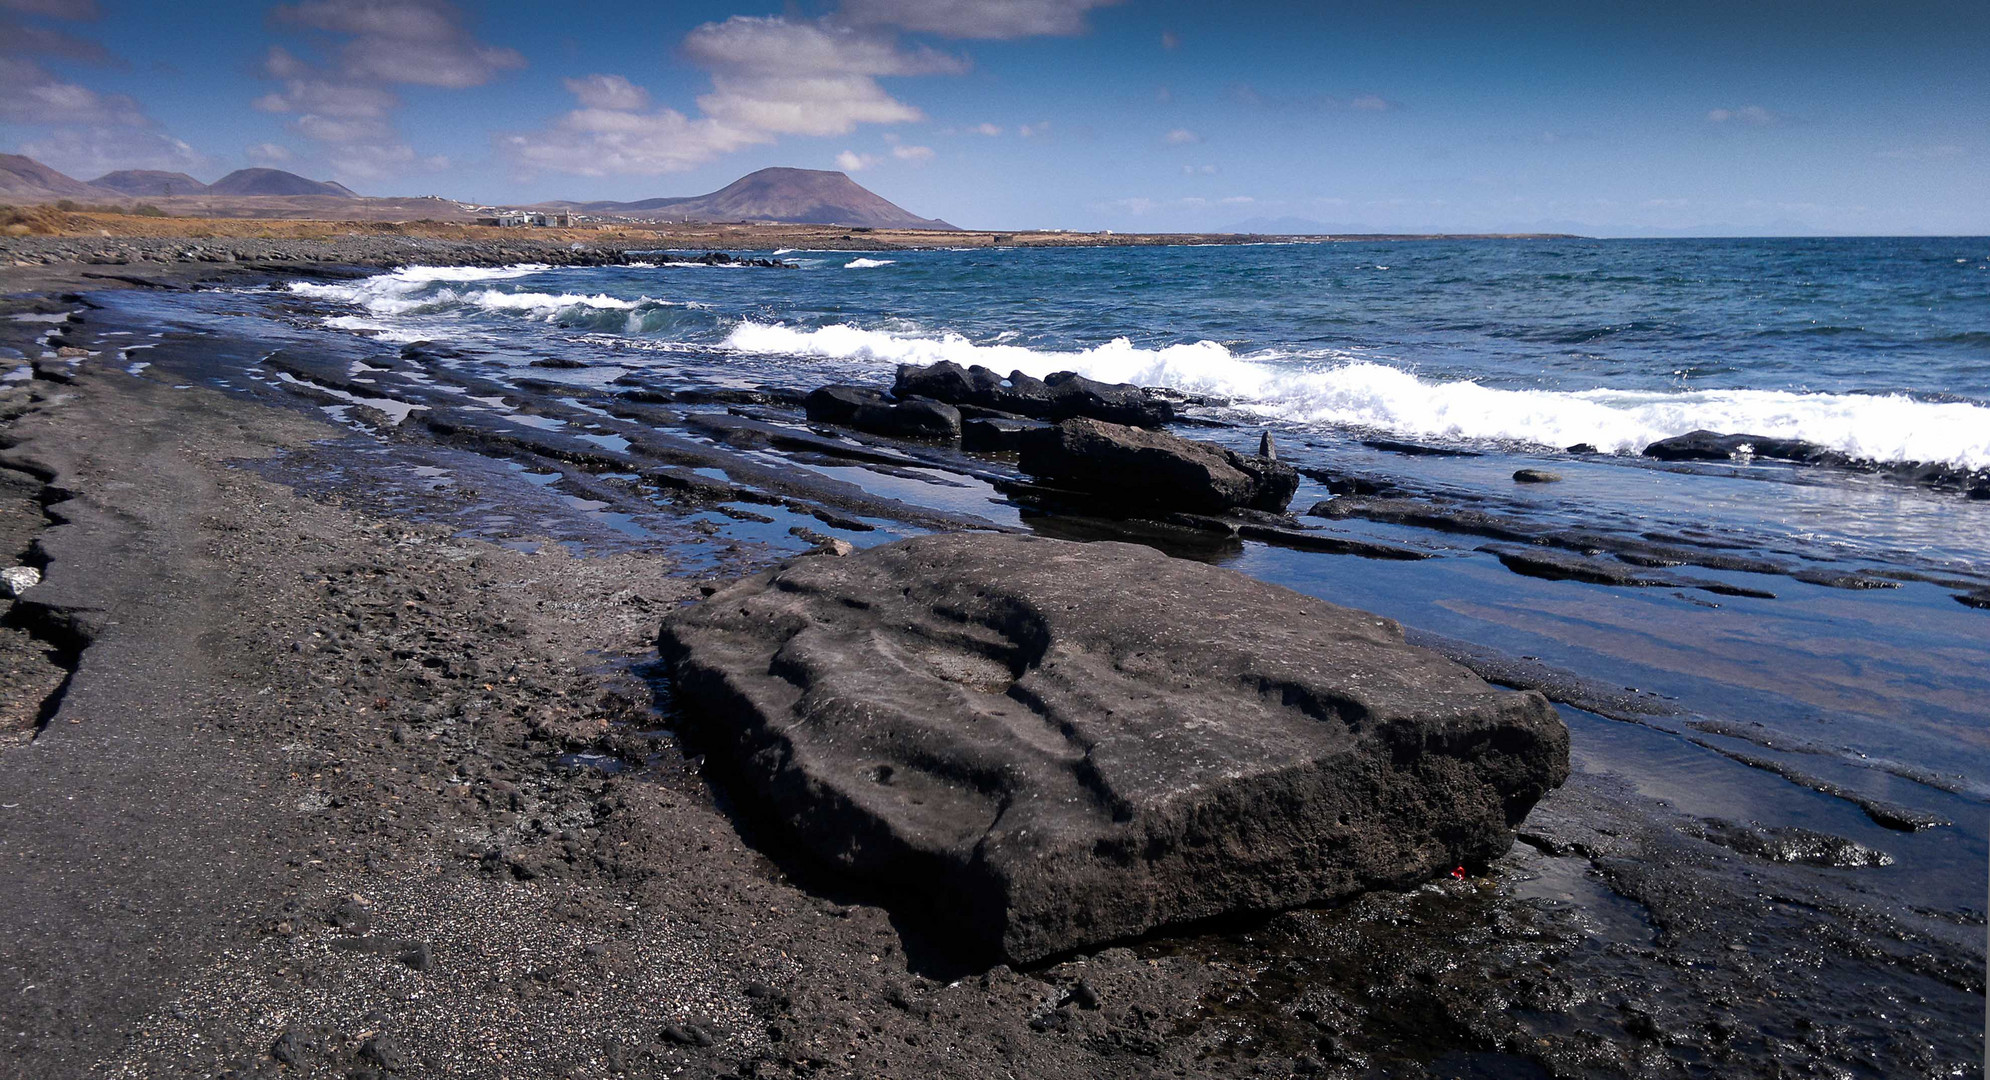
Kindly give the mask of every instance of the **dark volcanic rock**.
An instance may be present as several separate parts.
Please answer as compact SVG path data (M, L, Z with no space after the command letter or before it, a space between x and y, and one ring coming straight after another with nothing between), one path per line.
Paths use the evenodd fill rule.
M1133 426L1156 427L1174 418L1174 404L1130 384L1107 384L1070 372L1056 373L1040 381L1016 371L1005 378L980 365L965 369L947 360L927 366L901 365L893 390L896 397L921 396L959 406L970 406L1048 421L1084 417Z
M812 421L841 425L885 435L909 438L950 440L958 439L961 433L961 418L958 410L944 403L920 397L910 397L894 402L872 388L844 385L830 385L813 390L803 401L805 415Z
M1050 392L1052 404L1050 419L1060 420L1075 417L1083 417L1132 426L1156 427L1174 418L1172 403L1149 397L1141 388L1126 384L1106 384L1071 372L1058 372L1043 380Z
M1292 467L1274 460L1240 454L1215 444L1079 417L1022 439L1020 466L1025 472L1087 493L1124 508L1162 508L1215 514L1241 508L1283 513L1297 487L1298 475Z
M1046 421L1028 419L976 418L962 421L962 449L976 452L1019 452L1023 441L1031 433L1043 430L1050 426Z
M906 438L954 440L961 436L962 422L959 411L950 405L928 399L915 397L895 403L876 402L860 406L848 422L851 426L876 433Z
M1803 440L1744 434L1724 434L1702 429L1649 444L1643 451L1644 456L1673 461L1694 460L1722 461L1740 457L1755 457L1811 464L1846 464L1850 460L1846 455Z
M861 408L886 404L884 397L879 391L870 388L845 385L832 385L819 388L809 393L802 404L808 420L824 423L847 425Z
M1540 694L1499 691L1437 654L1405 644L1398 624L1141 546L984 534L945 534L904 541L843 558L804 558L739 582L663 622L659 649L674 664L687 737L730 765L742 794L776 813L811 852L893 896L925 902L955 939L1023 962L1185 920L1324 901L1377 886L1401 886L1497 857L1534 801L1567 777L1568 732Z
M1560 482L1563 478L1559 474L1543 470L1528 468L1516 470L1512 475L1514 482L1530 484L1540 484Z

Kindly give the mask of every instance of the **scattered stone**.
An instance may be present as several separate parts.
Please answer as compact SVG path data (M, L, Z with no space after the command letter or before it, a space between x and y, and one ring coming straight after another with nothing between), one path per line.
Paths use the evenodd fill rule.
M688 1021L681 1023L668 1023L662 1027L659 1034L664 1041L677 1045L701 1048L712 1047L716 1041L713 1034L702 1025Z
M308 1035L295 1028L286 1028L272 1043L269 1053L272 1058L283 1065L295 1067L301 1065L313 1054L314 1046Z
M1071 990L1071 1000L1082 1009L1095 1010L1101 1007L1102 999L1095 989L1087 981L1080 979Z
M1542 695L1499 691L1440 655L1406 645L1396 623L1141 546L984 534L946 534L901 541L842 559L806 559L745 579L664 621L658 644L676 673L687 738L729 764L743 792L767 803L814 853L906 903L923 897L960 941L1021 963L1181 921L1327 901L1376 886L1400 887L1499 856L1532 803L1567 776L1567 731Z
M1541 484L1561 482L1564 478L1556 473L1548 471L1530 468L1522 468L1513 473L1512 478L1515 482L1529 484Z
M27 590L39 584L43 578L39 569L27 566L15 566L0 571L0 596L9 599L17 598Z
M1588 443L1577 443L1564 448L1566 453L1582 455L1599 453L1599 449L1595 445Z
M530 366L538 368L568 370L583 369L589 366L586 362L564 357L548 357L531 361Z
M342 899L334 906L328 917L330 924L339 929L355 933L363 934L372 927L372 918L367 906L361 903L355 898L350 896Z
M1266 431L1262 434L1257 456L1274 462L1278 457L1274 441L1270 432Z
M1990 610L1990 588L1983 588L1969 593L1955 594L1954 599L1958 602L1973 608Z
M385 1034L379 1034L367 1039L361 1046L357 1054L360 1059L376 1066L385 1072L391 1073L405 1071L412 1063L412 1057L398 1041Z
M1239 454L1217 444L1186 439L1169 434L1078 417L1024 438L1019 464L1024 471L1123 508L1159 508L1216 514L1244 507L1282 514L1297 488L1298 474L1289 466L1273 460Z

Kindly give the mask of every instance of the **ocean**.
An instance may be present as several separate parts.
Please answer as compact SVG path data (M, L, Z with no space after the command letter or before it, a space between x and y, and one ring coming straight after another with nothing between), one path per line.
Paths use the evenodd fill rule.
M693 252L657 252L617 267L410 268L375 276L171 298L124 294L114 303L179 328L262 341L254 355L206 375L217 386L264 395L309 380L269 358L315 348L346 357L315 391L331 417L366 428L358 403L399 415L479 416L524 438L577 437L614 464L531 474L619 542L643 542L667 521L690 520L715 541L793 554L826 533L864 547L921 530L903 520L817 521L767 507L691 505L640 484L629 444L644 428L610 406L643 391L679 411L653 422L696 442L727 441L701 414L804 428L798 409L741 403L741 390L805 391L832 381L888 386L898 365L948 360L1040 376L1066 370L1190 394L1179 433L1252 450L1265 431L1306 477L1292 511L1320 535L1405 549L1421 559L1373 559L1237 538L1133 537L1327 599L1388 615L1447 652L1503 657L1517 684L1588 687L1559 695L1579 770L1607 774L1683 822L1710 818L1824 832L1888 853L1888 866L1843 869L1846 888L1980 921L1990 842L1990 612L1972 604L1990 584L1990 501L1923 479L1990 468L1990 238L1433 241L993 250L735 252L791 260L796 269L704 265ZM772 443L739 450L747 466L807 472L883 497L990 524L1076 538L1120 538L1113 524L1044 511L1003 494L1014 463L916 446L911 466L827 459ZM1641 454L1647 443L1699 429L1804 440L1845 455L1852 468L1752 458L1668 463ZM486 505L463 531L496 539L553 528ZM1557 473L1558 483L1516 484L1521 468ZM439 461L408 490L450 471Z

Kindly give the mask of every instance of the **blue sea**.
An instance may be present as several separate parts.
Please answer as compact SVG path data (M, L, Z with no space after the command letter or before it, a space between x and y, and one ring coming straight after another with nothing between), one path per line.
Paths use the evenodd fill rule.
M808 426L777 394L745 407L689 391L813 388L832 381L888 386L898 365L946 360L1041 376L1062 370L1194 394L1177 431L1251 451L1265 431L1306 476L1292 511L1317 534L1412 549L1428 558L1396 562L1236 539L1178 550L1300 591L1398 619L1419 636L1546 667L1663 707L1634 716L1564 704L1578 770L1609 776L1665 814L1813 828L1888 852L1890 866L1844 871L1846 889L1980 919L1990 835L1990 613L1969 600L1990 585L1990 501L1885 474L1888 463L1990 468L1990 238L1349 242L1220 246L732 253L783 258L795 269L703 265L695 252L653 252L617 267L407 268L370 277L171 297L125 293L107 302L169 326L265 344L201 377L232 391L282 397L300 377L266 363L272 353L334 355L335 402L309 405L365 429L347 399L404 418L428 408L532 437L561 431L613 457L642 432L615 404L648 390L673 438L722 442L696 416L736 409L758 424ZM679 529L782 557L829 533L862 547L919 531L903 521L819 519L765 504L708 507L642 488L637 460L615 470L559 468L527 476L565 495L571 523L482 503L463 531L504 542L585 525L694 558ZM919 446L911 468L758 446L737 451L755 467L807 470L876 494L989 524L1075 538L1117 538L1111 527L1043 512L1004 494L1014 463ZM1492 517L1512 528L1598 536L1593 562L1631 567L1649 580L1612 584L1516 572L1511 539L1331 511L1378 490L1406 503ZM1872 466L1847 470L1754 459L1669 464L1641 455L1649 442L1698 429L1804 439ZM438 452L410 470L399 507L426 507L462 467ZM1887 806L1939 824L1908 831L1885 823ZM1639 543L1700 553L1686 563L1640 552ZM1552 471L1560 483L1516 484L1519 468Z
M358 304L341 325L375 329L392 339L487 337L533 347L590 347L665 366L691 355L714 374L750 382L888 378L896 365L946 359L1041 376L1057 370L1223 397L1245 416L1292 429L1371 432L1473 444L1555 448L1587 443L1609 452L1634 453L1653 440L1699 428L1808 439L1865 459L1990 466L1990 239L1824 239L1820 240L1454 241L1226 246L776 253L801 267L791 274L687 264L666 253L632 268L456 270L414 268L357 285L296 285L299 292Z

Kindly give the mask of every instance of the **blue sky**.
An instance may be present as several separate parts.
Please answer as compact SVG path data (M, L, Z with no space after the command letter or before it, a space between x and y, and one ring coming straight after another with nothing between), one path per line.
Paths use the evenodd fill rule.
M133 0L0 0L0 144L85 179L125 166L183 170L207 181L242 165L273 165L375 194L441 194L489 203L701 194L763 165L839 168L909 210L971 227L1196 231L1298 218L1346 231L1556 230L1605 235L1864 233L1990 234L1990 4L1980 0L1610 3L1187 4L1142 0L844 0L786 3L475 3L470 0L316 0L163 4Z

